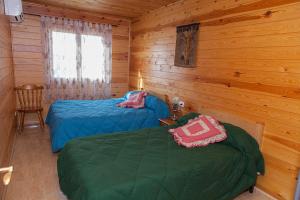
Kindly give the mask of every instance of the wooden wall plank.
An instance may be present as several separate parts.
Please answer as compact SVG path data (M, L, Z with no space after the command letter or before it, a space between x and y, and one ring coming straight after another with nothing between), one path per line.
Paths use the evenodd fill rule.
M184 0L154 11L136 19L132 26L132 35L130 65L130 86L133 90L138 87L140 76L144 82L144 88L171 96L180 96L185 100L187 110L216 109L234 113L239 115L265 124L265 129L262 146L262 150L266 160L266 175L258 178L258 186L278 199L293 200L297 173L300 167L300 37L299 14L300 4L298 0L241 0L237 1L225 0L221 1L207 0ZM174 66L174 62L176 35L176 26L200 21L200 29L198 37L198 42L196 68L188 69Z

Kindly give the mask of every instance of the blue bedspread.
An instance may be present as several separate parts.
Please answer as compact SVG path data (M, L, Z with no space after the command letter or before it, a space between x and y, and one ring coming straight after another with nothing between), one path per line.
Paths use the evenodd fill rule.
M120 108L115 105L125 100L125 98L120 98L104 100L59 100L52 104L47 115L46 122L50 128L52 151L55 152L61 150L68 141L74 138L98 134L112 133L115 132L136 130L136 129L153 127L159 125L159 118L165 118L169 116L169 111L167 105L161 100L153 96L146 96L145 108L141 109L125 108Z

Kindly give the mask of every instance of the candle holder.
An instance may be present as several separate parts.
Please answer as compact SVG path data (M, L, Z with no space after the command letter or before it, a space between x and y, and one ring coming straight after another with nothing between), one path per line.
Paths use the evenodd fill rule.
M178 110L177 108L173 108L172 110L172 114L171 119L174 121L178 120L177 119L177 115L175 114L179 111Z
M178 117L177 114L181 112L181 111L184 106L184 102L179 99L179 97L174 97L172 100L172 114L171 119L175 121L176 121Z

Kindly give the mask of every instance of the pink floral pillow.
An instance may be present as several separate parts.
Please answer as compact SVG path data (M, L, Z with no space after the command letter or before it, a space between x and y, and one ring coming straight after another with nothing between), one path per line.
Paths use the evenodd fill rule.
M180 145L182 145L188 148L200 146L205 146L211 143L219 142L224 140L228 137L227 136L226 132L223 126L219 124L219 122L214 118L210 116L204 115L200 115L200 116L191 120L189 120L189 122L183 126L174 129L170 129L169 132L173 135L176 142Z
M130 95L127 100L118 104L119 107L130 108L142 108L144 107L145 99L144 97L148 95L147 94L146 92L137 92L139 93L130 94Z

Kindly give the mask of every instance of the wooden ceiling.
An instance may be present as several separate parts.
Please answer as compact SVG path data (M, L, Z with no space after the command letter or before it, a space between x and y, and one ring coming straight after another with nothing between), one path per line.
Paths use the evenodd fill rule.
M147 12L167 5L175 2L179 0L25 0L23 1L53 6L56 6L64 8L75 9L85 11L101 13L109 14L129 18L135 18L140 16Z

